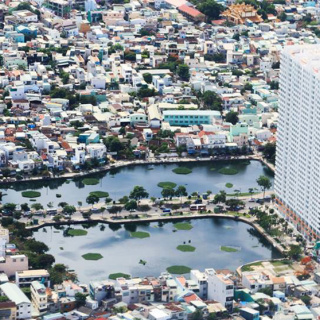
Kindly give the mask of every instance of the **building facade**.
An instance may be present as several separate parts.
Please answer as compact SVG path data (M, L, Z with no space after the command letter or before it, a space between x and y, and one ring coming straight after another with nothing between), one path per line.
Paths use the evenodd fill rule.
M277 198L278 209L289 221L293 223L300 232L310 239L318 237L320 233L319 212L319 201L318 192L320 188L320 176L318 170L318 165L320 157L320 144L313 134L320 129L319 120L320 116L318 112L320 97L320 45L287 46L283 51L281 57L280 85L279 116L277 143L275 191Z
M210 300L214 300L220 302L227 310L232 311L233 306L234 294L234 282L230 279L228 275L221 274L217 273L214 269L205 269L205 272L207 279L208 286L207 297Z
M171 126L190 126L195 125L212 124L217 120L221 120L221 116L219 111L203 110L171 110L169 111L164 111L163 114L164 121L168 122Z

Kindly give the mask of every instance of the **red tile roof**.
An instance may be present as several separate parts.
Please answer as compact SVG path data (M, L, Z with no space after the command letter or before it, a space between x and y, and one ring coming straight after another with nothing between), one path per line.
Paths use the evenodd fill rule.
M200 15L204 15L201 12L194 8L190 7L185 4L177 8L181 11L193 17L198 17Z

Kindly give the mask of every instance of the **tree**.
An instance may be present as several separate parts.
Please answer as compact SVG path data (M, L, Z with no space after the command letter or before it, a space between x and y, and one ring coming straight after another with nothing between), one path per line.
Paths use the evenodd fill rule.
M111 208L107 209L110 214L116 214L121 212L122 211L122 207L120 206L112 206Z
M232 38L237 41L241 40L240 39L240 37L239 33L235 33Z
M229 208L230 206L230 209L231 211L236 210L238 206L243 205L243 201L242 201L238 199L229 199L225 201L226 204Z
M125 209L129 211L132 210L136 210L137 208L137 204L136 200L130 200L130 201L126 203L124 207L125 207Z
M84 306L86 302L86 295L79 292L78 291L75 295L76 306L79 307Z
M144 87L140 88L138 92L137 91L137 96L140 98L152 97L156 95L157 95L157 93L155 89L153 87L152 89L148 88L142 88Z
M21 209L21 210L25 211L25 212L30 210L30 208L28 204L26 203L24 203L20 205Z
M89 195L86 199L86 201L87 203L92 205L93 206L94 204L99 202L99 197L98 197L95 195Z
M276 145L277 144L268 142L267 145L266 143L262 152L264 158L265 158L269 161L274 164L275 163L276 149Z
M145 36L150 36L154 35L154 32L151 31L144 28L141 28L139 32L142 37Z
M287 16L285 12L282 12L279 17L282 22L283 22L287 20Z
M214 92L212 91L205 91L202 97L202 101L203 101L205 107L212 110L217 110L221 112L222 110L222 102L221 98Z
M189 68L189 66L185 64L180 64L178 67L177 73L180 78L184 81L189 81L190 77Z
M142 186L135 186L133 190L130 193L129 198L132 199L138 200L142 198L146 198L150 195L149 194Z
M175 196L180 197L181 197L181 201L182 201L182 197L184 196L188 196L188 194L186 190L186 187L182 185L181 185L179 186L178 186L175 192Z
M31 205L31 208L37 211L40 210L44 209L43 208L43 205L39 203L35 203Z
M57 205L62 208L63 208L69 204L66 202L61 202Z
M206 15L209 21L217 19L219 19L220 14L223 9L223 7L214 0L206 0L201 2L200 2L198 6L197 7L199 11Z
M48 246L45 243L38 241L31 239L33 240L27 240L25 243L25 247L30 251L39 254L43 254L49 250Z
M263 192L263 199L265 196L265 191L271 188L272 186L272 184L269 178L265 176L262 175L256 180L258 184L261 188Z
M301 296L301 298L300 299L304 302L306 306L310 306L310 305L312 298L310 296L306 295L307 296Z
M113 152L119 152L125 148L124 146L117 137L112 136L108 136L104 141L104 143L106 146L108 151Z
M144 73L143 76L144 80L148 83L151 83L152 81L152 75L149 73Z
M75 206L71 205L67 205L63 207L63 213L71 215L76 212L76 210Z
M119 134L123 135L123 137L126 133L126 131L125 127L121 127L119 130Z
M191 318L193 320L203 320L203 315L201 310L200 309L196 309L195 313L194 311Z
M62 79L63 84L67 84L69 81L69 77L70 77L69 73L62 71L60 73L61 80Z
M123 196L123 197L119 199L119 201L121 204L125 204L129 201L129 197L127 196Z
M225 61L225 57L224 54L220 53L216 53L212 54L206 54L204 55L204 59L209 61L213 61L217 63L221 63Z
M124 53L124 60L135 61L136 61L136 54L135 52L130 50L126 50Z
M3 210L7 212L11 213L16 210L16 204L12 203L7 203L3 205Z
M175 193L174 189L170 188L165 188L161 191L161 195L166 199L173 197Z
M288 252L288 257L291 258L298 260L300 256L302 253L302 249L300 245L290 245L290 248Z
M246 92L244 91L249 91L253 92L253 88L252 84L248 83L246 83L243 88L242 90L241 88L241 94L243 94Z
M51 266L55 261L55 259L53 255L49 254L41 254L43 255L39 255L37 258L36 266L34 266L32 267L36 269L40 269L42 268L47 269L51 267Z
M214 196L214 200L213 200L215 204L219 203L222 202L220 203L225 203L226 201L226 192L222 190L219 193Z
M238 114L237 112L231 111L230 112L226 114L226 122L232 123L234 125L239 121Z

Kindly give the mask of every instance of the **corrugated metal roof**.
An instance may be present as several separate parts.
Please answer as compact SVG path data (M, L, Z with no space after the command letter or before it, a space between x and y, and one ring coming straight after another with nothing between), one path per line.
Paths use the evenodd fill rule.
M3 293L12 301L16 303L16 305L18 305L22 303L27 303L31 304L30 300L27 297L20 289L16 284L10 283L7 283L0 285L0 288Z

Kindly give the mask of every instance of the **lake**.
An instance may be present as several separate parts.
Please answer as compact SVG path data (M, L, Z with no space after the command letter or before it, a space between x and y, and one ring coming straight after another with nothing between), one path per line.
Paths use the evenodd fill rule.
M227 268L234 270L241 265L255 260L280 258L281 256L273 247L250 226L243 222L219 218L208 218L189 221L193 227L191 230L179 230L175 232L174 222L121 225L98 224L93 226L81 225L46 227L34 232L35 239L46 243L50 249L49 253L55 256L56 263L64 263L77 272L80 281L87 283L91 280L104 279L111 273L122 272L137 276L157 276L168 267L174 265L183 265L202 270L206 268ZM67 228L78 229L85 229L88 233L84 236L66 236ZM82 258L85 253L99 253L104 257L98 261L89 261ZM175 248L183 243L192 245L197 249L193 252L181 252ZM140 239L131 237L130 231L144 231L150 234L149 238ZM221 246L230 246L236 248L238 252L227 252L219 250ZM146 265L139 264L140 259L145 260Z
M109 192L110 196L113 200L117 200L125 195L129 195L134 186L139 185L144 186L149 193L149 197L161 197L161 188L156 185L162 181L170 181L180 185L184 185L189 193L196 191L201 193L210 190L214 193L225 190L231 194L236 188L244 192L248 192L248 188L259 188L255 180L261 175L267 175L273 182L273 173L265 166L258 161L246 161L240 160L236 161L223 161L201 162L184 163L180 165L191 169L192 173L185 175L180 175L171 171L180 164L159 164L152 166L143 165L129 166L90 176L99 179L98 185L85 185L81 182L85 177L76 178L72 180L66 180L62 179L42 181L25 182L25 181L10 185L2 185L1 190L4 194L3 199L3 203L13 202L17 204L26 203L33 203L27 198L22 197L21 192L28 190L35 190L41 192L41 197L35 199L35 201L41 203L46 209L48 203L52 202L53 206L56 208L59 202L67 202L68 204L77 205L79 200L86 206L86 199L90 192L99 190ZM221 168L228 167L236 169L238 173L234 175L225 175L218 172ZM227 182L234 184L230 190L224 186ZM62 196L58 199L57 194Z

